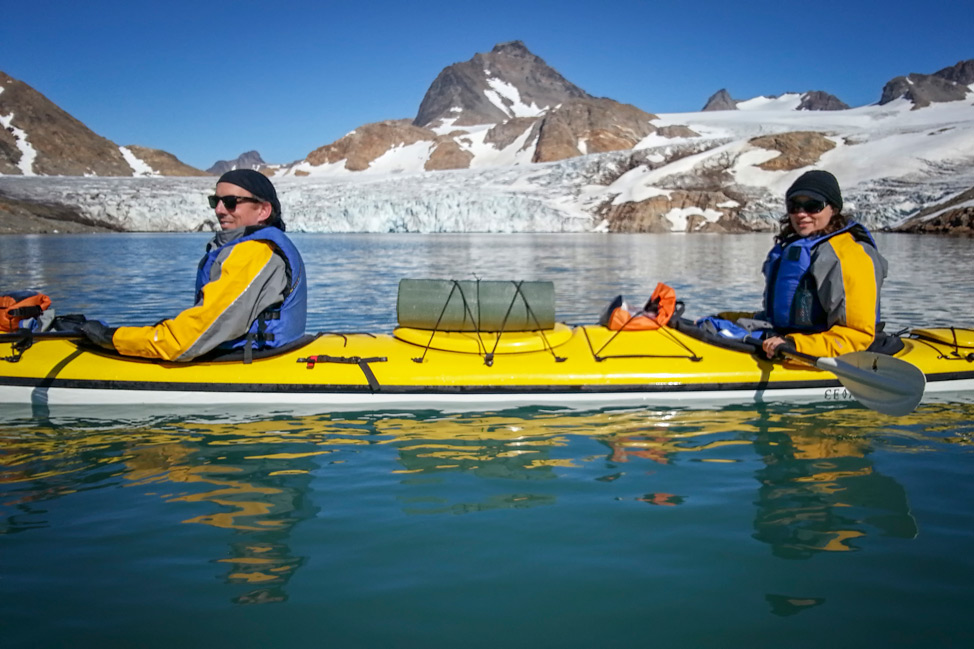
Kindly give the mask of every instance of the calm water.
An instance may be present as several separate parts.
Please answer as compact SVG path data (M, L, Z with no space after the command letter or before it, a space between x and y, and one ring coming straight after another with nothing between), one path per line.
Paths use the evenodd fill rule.
M972 646L974 629L968 610L974 598L974 405L927 403L907 418L891 419L857 407L757 407L698 410L632 409L574 413L536 409L475 413L237 413L233 416L105 409L60 413L44 419L0 406L0 647L601 647L610 645L672 647ZM593 321L609 298L621 293L641 302L660 280L675 286L690 315L758 304L760 264L769 236L726 237L542 235L297 235L310 270L313 329L378 330L393 325L399 277L555 280L560 320ZM79 312L117 324L144 324L172 314L192 301L193 272L206 235L119 235L111 236L0 237L0 288L44 288L60 313ZM970 240L879 236L892 267L883 302L891 328L914 324L971 324L974 254Z

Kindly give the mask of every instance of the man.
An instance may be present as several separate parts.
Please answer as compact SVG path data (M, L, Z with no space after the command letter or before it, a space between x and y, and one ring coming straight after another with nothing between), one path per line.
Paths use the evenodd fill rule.
M124 355L173 361L187 361L215 349L242 349L248 359L253 350L283 346L303 336L306 322L307 284L302 257L286 235L276 190L266 176L248 168L226 172L218 181L215 194L208 197L222 228L209 244L197 272L195 305L174 317L152 326L110 328L97 321L86 321L81 330L94 343Z

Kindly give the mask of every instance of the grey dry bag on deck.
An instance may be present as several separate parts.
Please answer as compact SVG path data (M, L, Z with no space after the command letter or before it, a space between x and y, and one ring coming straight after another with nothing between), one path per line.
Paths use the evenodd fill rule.
M401 327L432 330L465 332L480 331L526 331L553 328L555 321L555 300L553 283L548 281L499 281L471 280L401 279L398 290L397 311L398 322Z

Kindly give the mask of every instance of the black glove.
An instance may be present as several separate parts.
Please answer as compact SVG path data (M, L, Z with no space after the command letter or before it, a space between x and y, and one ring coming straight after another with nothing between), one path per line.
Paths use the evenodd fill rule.
M98 321L92 320L87 320L80 328L81 332L93 343L101 347L114 351L115 347L112 341L116 328L111 328Z
M797 349L794 342L787 338L786 337L786 342L778 346L775 350L775 358L782 358L787 357L789 352L792 353L797 353Z
M86 321L86 317L80 314L57 315L52 322L50 330L54 332L60 332L81 333L81 327Z

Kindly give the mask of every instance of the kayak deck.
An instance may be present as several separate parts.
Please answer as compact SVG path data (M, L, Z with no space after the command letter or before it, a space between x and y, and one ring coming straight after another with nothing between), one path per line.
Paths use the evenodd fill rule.
M0 403L91 404L310 404L332 409L391 407L477 408L528 405L580 407L636 403L651 404L754 402L782 400L827 401L852 399L833 374L800 365L775 363L751 354L711 344L672 328L649 331L613 331L597 325L557 326L540 332L452 333L400 328L389 334L351 333L321 333L304 346L249 363L210 361L179 363L134 359L99 351L71 339L38 337L19 362L0 363ZM927 375L927 394L974 394L974 333L969 329L915 329L896 356L917 366ZM10 343L0 343L0 356L8 356Z

